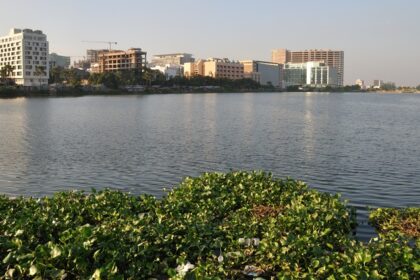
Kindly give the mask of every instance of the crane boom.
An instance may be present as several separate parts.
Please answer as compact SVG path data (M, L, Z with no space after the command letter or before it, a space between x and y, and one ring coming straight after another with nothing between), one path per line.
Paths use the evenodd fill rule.
M110 52L112 49L112 45L114 45L112 44L117 45L117 42L109 41L83 41L81 42L88 43L98 43L109 44L109 48Z

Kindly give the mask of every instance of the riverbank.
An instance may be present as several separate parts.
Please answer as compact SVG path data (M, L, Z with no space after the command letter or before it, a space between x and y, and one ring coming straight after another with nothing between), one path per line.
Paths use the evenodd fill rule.
M8 88L0 88L0 98L34 97L70 97L81 96L104 95L131 95L154 94L188 93L207 93L211 92L220 93L243 92L276 92L280 90L273 88L266 89L268 88L251 89L245 88L232 88L210 87L167 88L155 88L151 87L138 90L116 89L98 88L100 89L86 88L68 88L55 90L41 89Z
M287 90L274 87L264 87L256 88L209 86L170 87L159 87L155 86L149 87L144 87L140 86L134 87L129 87L117 89L111 89L104 87L97 87L86 86L82 87L64 87L43 89L16 87L0 87L0 98L34 97L67 97L90 96L99 95L97 96L114 95L132 95L153 94L198 93L234 93L257 92L362 92L359 90L355 90L344 88L329 88L328 90L319 88L311 88Z
M206 173L197 178L187 178L160 200L148 195L134 196L121 192L108 190L86 194L81 192L68 192L38 199L24 198L10 199L0 196L0 255L4 256L0 268L5 277L14 278L36 277L60 279L68 277L99 279L205 279L251 279L255 277L270 279L274 277L292 279L328 279L332 277L358 279L414 279L420 269L418 262L420 255L418 239L413 246L411 238L393 232L381 232L379 237L366 244L356 241L352 235L355 225L355 212L337 196L312 190L303 182L290 179L279 180L264 172L231 172L227 173ZM420 212L418 208L409 211L409 221L416 220ZM374 220L380 223L381 219L381 213L377 212Z

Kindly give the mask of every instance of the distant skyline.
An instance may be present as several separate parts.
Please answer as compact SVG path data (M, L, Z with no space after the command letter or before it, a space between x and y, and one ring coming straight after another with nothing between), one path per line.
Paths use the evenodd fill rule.
M116 1L94 0L85 1L43 0L32 1L26 0L16 0L10 1L0 0L0 37L8 34L10 27L39 29L47 34L50 45L50 52L56 52L62 55L77 56L86 56L86 49L108 48L107 44L82 43L83 40L106 41L118 41L117 49L127 49L131 47L139 47L148 52L148 61L154 54L178 52L192 53L196 58L223 57L238 60L247 59L270 60L271 49L284 48L293 50L314 49L324 49L345 50L345 84L352 84L359 78L370 84L376 79L394 82L398 85L406 85L415 86L420 84L420 18L418 14L420 7L420 0L348 0L342 1L320 0L316 1L306 0L299 1L267 0L254 1L244 0L212 0L206 1L194 0L149 0L145 1L125 0Z

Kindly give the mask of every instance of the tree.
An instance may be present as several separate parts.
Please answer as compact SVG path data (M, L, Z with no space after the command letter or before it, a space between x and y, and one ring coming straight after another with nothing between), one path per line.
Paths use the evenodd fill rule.
M38 76L38 77L39 86L41 86L41 78L39 78L41 76L45 76L46 74L45 67L43 66L35 66L34 76Z
M81 84L82 77L80 71L82 71L75 68L70 68L72 69L68 69L64 70L63 75L64 80L68 82L67 83L74 87L79 87Z
M11 65L7 64L1 68L0 73L1 81L6 84L13 84L13 81L9 78L13 72L14 68Z
M56 66L55 66L50 69L49 82L51 84L58 83L62 83L64 80L64 71L65 71L62 67Z
M420 86L419 84L416 88L416 89L420 91Z

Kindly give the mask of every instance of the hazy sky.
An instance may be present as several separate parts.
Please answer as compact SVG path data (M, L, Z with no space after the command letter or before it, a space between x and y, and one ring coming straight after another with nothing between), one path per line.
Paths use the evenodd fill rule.
M352 85L357 78L363 78L369 85L374 78L395 82L400 85L420 85L420 0L257 0L120 0L116 1L100 0L11 0L0 0L0 35L6 35L11 27L41 29L47 34L50 45L50 51L65 55L82 56L87 48L107 48L106 44L94 44L82 43L83 40L117 41L119 50L131 47L139 47L148 52L149 59L153 54L176 52L188 52L194 54L196 58L223 57L234 59L252 59L269 60L271 50L275 48L301 49L322 48L345 50L345 82Z

